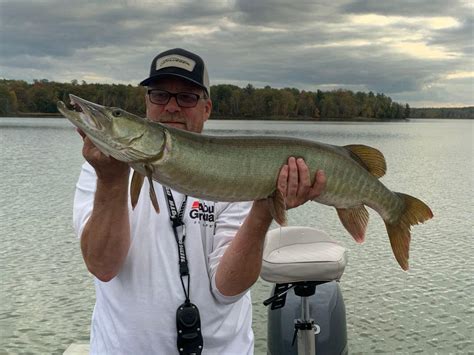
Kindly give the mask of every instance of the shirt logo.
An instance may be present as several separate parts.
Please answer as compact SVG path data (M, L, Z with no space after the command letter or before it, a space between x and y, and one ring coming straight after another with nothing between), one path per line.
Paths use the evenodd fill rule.
M197 200L196 199L193 203L191 208L189 212L189 216L195 223L200 222L213 222L215 221L214 210L215 206L213 205L210 206L203 202L201 202ZM207 226L207 223L202 224Z

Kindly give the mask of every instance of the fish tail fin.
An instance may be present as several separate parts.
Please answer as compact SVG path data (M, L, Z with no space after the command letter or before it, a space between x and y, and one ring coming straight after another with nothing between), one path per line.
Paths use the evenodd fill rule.
M398 221L391 223L385 221L386 227L393 253L397 261L403 270L408 270L409 266L408 262L409 256L409 248L411 237L410 230L411 226L424 222L432 218L433 214L430 208L425 203L414 197L401 193L396 193L404 202L405 208Z

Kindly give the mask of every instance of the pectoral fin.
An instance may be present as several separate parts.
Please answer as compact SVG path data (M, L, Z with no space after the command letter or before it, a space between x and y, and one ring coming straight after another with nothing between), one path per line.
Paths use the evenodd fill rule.
M160 213L160 210L158 202L154 188L152 177L153 172L152 167L148 166L150 165L145 165L146 175L149 182L150 190L149 188L149 193L152 204L154 208L157 213Z
M369 218L368 210L362 205L356 207L345 209L336 209L340 220L343 225L346 229L358 243L362 243L365 238L365 234Z
M286 213L286 206L284 197L280 191L280 190L276 189L272 196L268 197L267 201L269 205L270 212L272 216L277 223L282 226L286 226L287 222Z
M134 169L131 182L130 191L131 200L132 208L134 209L138 201L141 189L143 184L144 178L144 176L140 174L136 171Z

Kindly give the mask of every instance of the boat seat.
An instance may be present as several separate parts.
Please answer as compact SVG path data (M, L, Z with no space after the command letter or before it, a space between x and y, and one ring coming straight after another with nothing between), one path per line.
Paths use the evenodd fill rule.
M344 271L347 261L347 253L345 248L337 242L331 239L325 232L309 227L280 227L267 232L264 248L262 267L260 275L262 279L269 282L276 283L292 283L310 281L326 282L340 279Z

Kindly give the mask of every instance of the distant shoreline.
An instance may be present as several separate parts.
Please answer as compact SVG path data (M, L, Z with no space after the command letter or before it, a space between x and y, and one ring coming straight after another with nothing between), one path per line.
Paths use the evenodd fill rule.
M408 122L412 120L423 119L457 119L468 120L474 118L450 118L428 117L424 117L401 119L380 119L359 117L355 117L350 119L330 118L325 118L299 117L298 118L292 117L251 117L253 118L245 117L213 117L211 114L210 120L239 121L271 121L276 122L280 121L309 122L358 122L364 123L403 122ZM7 115L2 115L1 117L46 118L64 119L65 118L59 113L20 112L15 114L11 113Z
M245 117L213 117L211 114L210 120L239 121L281 121L292 122L290 121L299 122L368 122L366 123L375 122L406 122L410 119L381 119L360 117L356 117L348 119L334 118L317 118L317 119L310 117L272 117L251 117L253 118ZM1 117L13 117L36 118L54 118L63 119L64 117L59 113L23 113L10 114L7 116L0 116Z
M343 118L327 118L299 117L283 117L279 116L273 117L251 117L253 118L245 117L224 117L220 116L214 117L211 114L210 120L222 120L231 121L235 120L254 121L284 121L289 122L293 121L298 122L364 122L368 123L373 122L406 122L410 119L387 119L367 118L363 117Z
M10 114L7 116L0 116L3 117L24 117L37 118L35 117L44 118L65 118L59 113L49 113L31 112L19 112L15 114Z
M211 86L211 97L213 108L211 119L236 120L255 120L321 122L401 122L405 119L416 118L474 119L474 106L456 107L439 107L413 108L407 103L401 104L382 93L366 92L354 92L350 90L338 89L330 91L307 91L294 88L277 89L267 86L258 89L249 83L245 88L227 84L220 84ZM57 100L68 101L68 92L93 102L99 102L104 106L120 107L129 112L144 117L146 110L144 96L146 91L143 87L119 84L93 84L84 82L80 85L75 79L70 83L51 82L45 79L39 80L29 83L19 80L0 80L0 116L37 117L60 117L57 108Z

